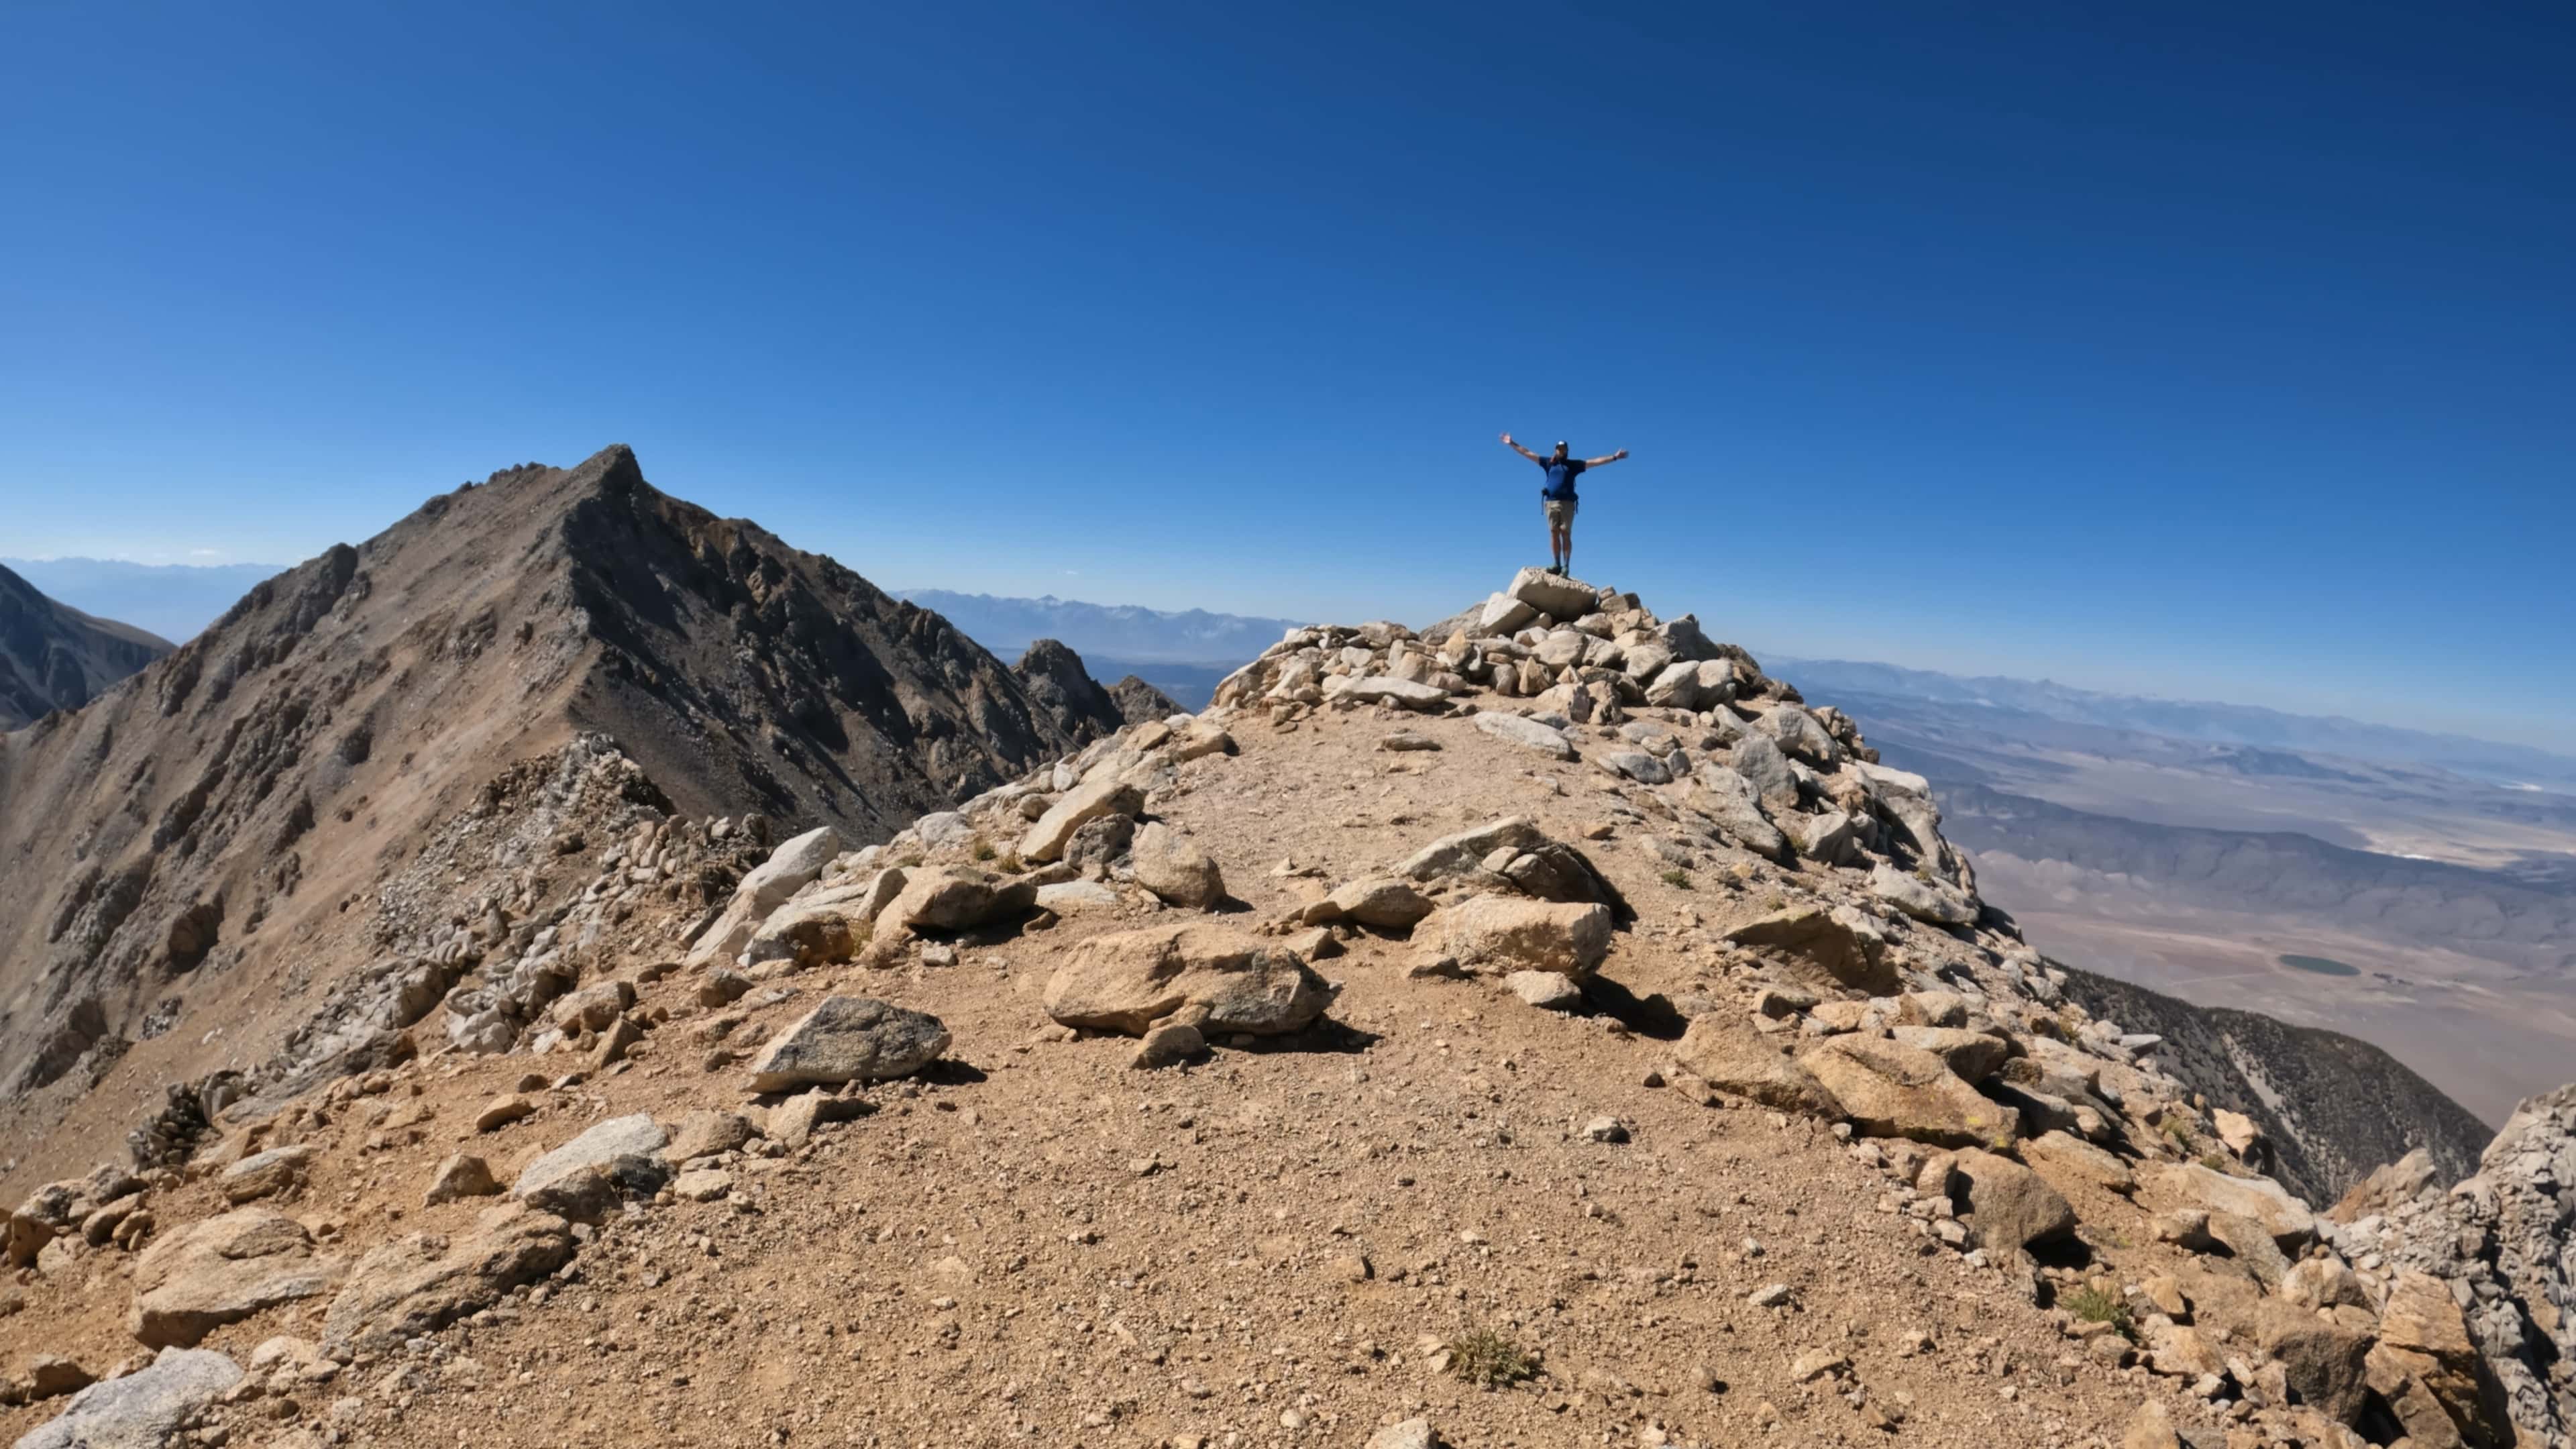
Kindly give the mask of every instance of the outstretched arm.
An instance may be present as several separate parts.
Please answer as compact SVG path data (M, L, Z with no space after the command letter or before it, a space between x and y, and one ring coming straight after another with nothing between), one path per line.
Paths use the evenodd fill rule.
M1545 460L1535 453L1518 444L1508 432L1501 434L1501 442L1532 462L1544 465Z
M1587 469L1600 467L1624 459L1630 455L1626 449L1621 449L1608 456L1584 460Z

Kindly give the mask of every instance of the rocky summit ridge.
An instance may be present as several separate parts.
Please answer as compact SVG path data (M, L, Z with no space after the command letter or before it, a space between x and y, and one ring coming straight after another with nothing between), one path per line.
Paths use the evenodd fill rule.
M620 740L583 733L509 770L402 878L425 952L372 987L403 1003L319 1066L175 1099L120 1156L35 1188L7 1219L0 1427L32 1445L539 1442L1468 1446L1535 1443L2258 1446L2569 1444L2571 1127L2565 1092L2526 1106L2468 1181L2446 1191L2421 1155L2377 1171L2328 1213L2280 1185L2262 1125L2195 1092L2161 1038L2089 1012L1978 892L1921 779L1883 766L1848 717L1807 703L1741 651L1621 593L1534 571L1429 637L1390 623L1298 629L1219 687L1210 710L1124 725L863 843L821 813L709 817Z

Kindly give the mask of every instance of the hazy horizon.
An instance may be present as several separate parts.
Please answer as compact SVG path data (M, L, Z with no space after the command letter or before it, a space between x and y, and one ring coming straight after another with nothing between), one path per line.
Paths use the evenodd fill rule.
M1882 656L1819 653L1790 646L1786 640L1732 639L1765 660L1808 665L1848 665L1950 675L1971 683L1985 678L2019 685L2047 685L2157 704L2271 710L2290 715L2432 734L2463 733L2469 738L2535 750L2576 763L2562 733L2521 740L2510 735L2424 729L2419 712L2395 712L2382 717L2303 710L2260 698L2167 694L2118 682L2096 683L2006 668L1968 670L1936 667L1919 661ZM1174 608L1057 593L973 591L917 582L891 585L870 578L888 593L900 598L927 593L974 595L1005 602L1053 602L1070 606L1111 610L1144 610L1159 614L1197 613L1267 622L1294 615L1246 614L1188 606ZM217 573L257 567L277 572L292 566L265 562L178 563L85 554L67 554L36 558L0 554L0 566L16 568L29 563L104 563L129 565L139 569ZM1341 622L1394 615L1352 607L1317 619ZM96 614L82 599L58 596L62 601ZM182 643L194 631L173 635L166 630L155 630ZM222 611L219 604L207 612L199 628ZM1406 621L1419 626L1429 619Z

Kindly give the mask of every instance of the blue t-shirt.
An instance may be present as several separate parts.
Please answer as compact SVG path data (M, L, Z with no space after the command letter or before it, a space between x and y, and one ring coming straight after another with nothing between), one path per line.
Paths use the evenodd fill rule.
M1545 464L1546 481L1541 493L1544 499L1560 501L1573 501L1578 497L1574 479L1588 466L1583 460L1570 457L1562 460L1549 459Z

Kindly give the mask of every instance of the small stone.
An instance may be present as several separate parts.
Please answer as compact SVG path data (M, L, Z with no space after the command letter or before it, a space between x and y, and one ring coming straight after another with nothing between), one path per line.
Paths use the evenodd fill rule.
M1791 1289L1786 1283L1773 1283L1756 1290L1748 1296L1747 1302L1755 1307L1772 1308L1786 1305L1791 1299Z
M456 1153L441 1161L424 1196L424 1206L435 1206L462 1198L497 1194L502 1190L485 1159L472 1154Z
M534 1115L537 1110L537 1105L525 1095L515 1093L497 1097L485 1105L476 1115L474 1124L476 1132L490 1132Z
M1130 1069L1149 1070L1175 1066L1206 1054L1207 1048L1203 1033L1196 1026L1183 1021L1150 1027L1140 1039L1129 1063Z
M1794 1382L1807 1383L1826 1376L1839 1374L1849 1367L1848 1359L1825 1349L1816 1349L1799 1356L1791 1365L1791 1375Z
M1555 971L1522 970L1509 973L1504 979L1505 986L1522 1001L1532 1006L1550 1010L1569 1011L1579 1006L1583 999L1582 986L1571 978Z
M1628 1127L1615 1116L1595 1116L1584 1125L1583 1134L1589 1141L1614 1144L1627 1142L1631 1139Z
M681 1200L700 1203L720 1200L733 1190L734 1180L730 1173L719 1169L693 1169L682 1173L671 1183L671 1191Z

